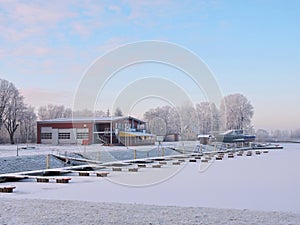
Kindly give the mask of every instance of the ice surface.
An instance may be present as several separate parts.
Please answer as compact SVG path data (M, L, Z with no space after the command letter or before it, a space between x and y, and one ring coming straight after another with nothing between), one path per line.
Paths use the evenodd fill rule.
M98 178L93 176L87 177L72 176L72 183L63 185L54 183L41 184L28 181L9 183L17 187L13 195L5 195L1 194L0 198L30 199L73 200L97 202L135 203L168 206L184 206L241 209L246 209L268 211L300 212L300 186L299 161L300 153L298 145L289 145L283 150L274 150L267 154L257 155L250 157L236 157L232 159L227 158L222 161L216 161L206 170L200 170L200 163L191 163L174 166L170 164L160 169L150 168L142 168L138 173L120 172L110 172L108 179Z
M137 173L109 171L109 178L99 178L93 174L88 177L80 177L75 174L69 174L72 179L69 184L58 184L52 181L48 183L37 183L32 179L16 182L5 183L5 185L13 185L17 187L12 194L0 193L0 224L300 224L300 184L299 165L300 149L299 145L286 144L284 150L273 150L266 154L237 157L220 161L215 161L211 164L191 163L184 163L179 166L174 166L169 162L160 169L153 168L149 165L145 168L141 168ZM72 152L72 146L54 147L47 149L43 147L39 150L32 150L23 155L45 155L52 151L62 150ZM9 158L12 150L6 149L5 156ZM94 150L90 145L90 150Z

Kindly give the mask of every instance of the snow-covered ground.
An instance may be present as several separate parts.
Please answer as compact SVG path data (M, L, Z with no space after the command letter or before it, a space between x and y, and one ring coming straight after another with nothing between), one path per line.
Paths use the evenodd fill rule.
M158 148L158 142L156 145L146 146L131 146L127 147L121 146L105 146L98 144L89 145L85 146L81 145L58 145L36 144L28 144L10 145L8 144L4 145L0 145L0 157L7 157L19 155L20 156L36 155L57 154L63 154L71 152L77 152L81 153L101 151L110 151L131 150L133 151L135 149L141 152L146 152ZM163 143L162 146L170 146L174 148L185 149L190 151L194 149L196 144L195 142L175 142L171 143ZM17 148L19 149L17 152Z
M132 204L102 203L71 201L47 200L25 200L7 199L1 202L0 207L0 224L19 225L25 225L40 224L47 225L70 224L74 225L78 224L117 225L127 225L131 224L140 225L194 225L199 224L208 225L225 224L246 225L253 224L257 225L261 224L268 225L298 225L300 220L300 215L293 213L271 212L264 212L244 210L218 209L186 207L173 207L148 205Z
M110 171L109 178L101 178L94 176L87 177L69 176L73 179L69 184L43 183L37 183L33 180L18 182L6 183L6 185L13 185L17 187L14 193L10 194L0 193L1 202L5 202L0 213L1 218L7 218L2 212L11 214L22 207L14 205L26 200L23 209L29 205L35 206L41 204L45 211L52 213L59 207L67 214L73 215L73 209L79 215L87 215L86 218L95 221L99 221L105 217L104 213L100 217L90 217L92 212L107 207L113 209L108 212L109 216L104 224L112 224L121 217L116 219L115 210L125 211L124 216L124 221L131 224L184 224L183 222L177 222L180 217L184 221L190 221L185 224L220 223L237 224L300 224L300 177L299 170L300 146L296 144L284 144L285 150L272 150L267 154L237 157L213 162L208 168L202 163L185 163L179 166L174 166L171 162L159 169L149 167L140 169L139 173L119 172ZM243 210L242 211L218 210L195 208L179 208L182 207L202 207ZM147 211L151 211L148 218L142 221L144 211L144 217ZM125 203L134 205L116 205L103 203ZM19 224L17 220L9 220L7 223ZM244 209L265 212L269 213L243 211ZM81 218L74 216L74 223ZM39 203L33 199L46 200ZM86 205L86 214L81 210ZM173 222L170 222L173 214L175 214ZM272 214L273 211L282 212L277 214ZM144 206L145 204L158 206ZM136 218L133 212L137 212ZM63 225L68 221L64 220ZM13 206L9 207L10 202ZM174 206L169 208L165 206ZM114 224L122 224L118 222Z

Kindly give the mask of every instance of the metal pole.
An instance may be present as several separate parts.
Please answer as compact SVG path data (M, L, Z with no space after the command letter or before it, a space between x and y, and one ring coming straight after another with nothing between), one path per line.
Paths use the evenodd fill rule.
M110 130L110 144L112 144L112 119L111 117Z
M50 169L50 154L48 154L46 158L46 169Z
M17 155L15 156L19 156L19 152L18 141L18 135L17 138Z

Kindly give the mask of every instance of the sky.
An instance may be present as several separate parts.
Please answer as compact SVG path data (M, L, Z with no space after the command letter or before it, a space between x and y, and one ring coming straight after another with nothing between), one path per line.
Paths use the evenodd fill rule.
M168 0L136 1L132 0L108 1L62 1L58 0L42 1L0 0L0 78L12 81L25 97L25 103L37 107L48 104L62 104L72 108L76 92L86 72L97 59L114 49L126 44L148 40L170 42L189 50L198 56L210 69L223 95L238 93L245 95L251 102L255 111L253 122L254 128L275 129L293 129L300 128L300 28L300 1L254 0L249 1L227 0L199 0L175 1ZM135 81L137 74L142 77L150 76L166 79L176 84L180 83L180 88L187 91L193 100L201 99L206 93L198 93L188 78L170 66L166 70L165 65L147 70L148 65L136 66L118 72L119 79L112 80L105 88L111 93L115 95L125 86ZM156 104L149 99L143 103L152 106L162 104L162 98ZM105 111L108 102L103 102L102 106ZM124 84L125 77L131 77Z

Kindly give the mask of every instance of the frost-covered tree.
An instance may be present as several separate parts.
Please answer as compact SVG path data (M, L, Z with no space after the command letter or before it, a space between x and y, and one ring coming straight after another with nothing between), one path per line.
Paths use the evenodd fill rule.
M240 94L234 94L226 96L225 96L221 104L221 111L222 119L225 125L224 129L246 129L250 127L251 127L251 121L254 113L252 104L251 103L244 95Z
M261 129L259 129L255 131L256 139L256 140L261 141L265 141L269 139L270 137L269 132L267 130Z
M281 130L277 129L278 130L272 130L270 135L272 138L277 140L278 141L285 141L289 138L290 134L289 136L289 131L285 130Z
M180 134L181 130L180 117L178 109L177 109L174 107L172 107L169 113L170 113L169 116L168 130L168 134Z
M54 119L59 118L71 118L72 116L72 110L68 108L64 108L66 107L63 105L59 105L47 104L49 105L39 107L38 112L38 116L40 120Z
M199 129L197 113L195 108L192 104L188 103L186 104L176 108L178 109L180 120L182 132L189 130L190 131L197 132L198 128Z
M291 132L291 138L295 138L299 139L300 137L300 129L297 129Z
M213 131L218 131L220 127L220 115L219 111L215 105L215 104L207 102L202 102L196 105L196 109L198 117L199 125L199 132L203 134L207 134Z
M144 115L145 122L146 121L150 123L148 124L152 126L153 133L159 130L159 131L163 129L165 130L164 133L166 134L170 134L179 132L179 117L177 111L173 107L167 106L163 106L161 107L156 107L158 108L148 110Z
M221 113L219 109L218 109L214 103L211 103L211 107L212 119L212 131L220 131L220 130L224 125L222 123L221 117Z

